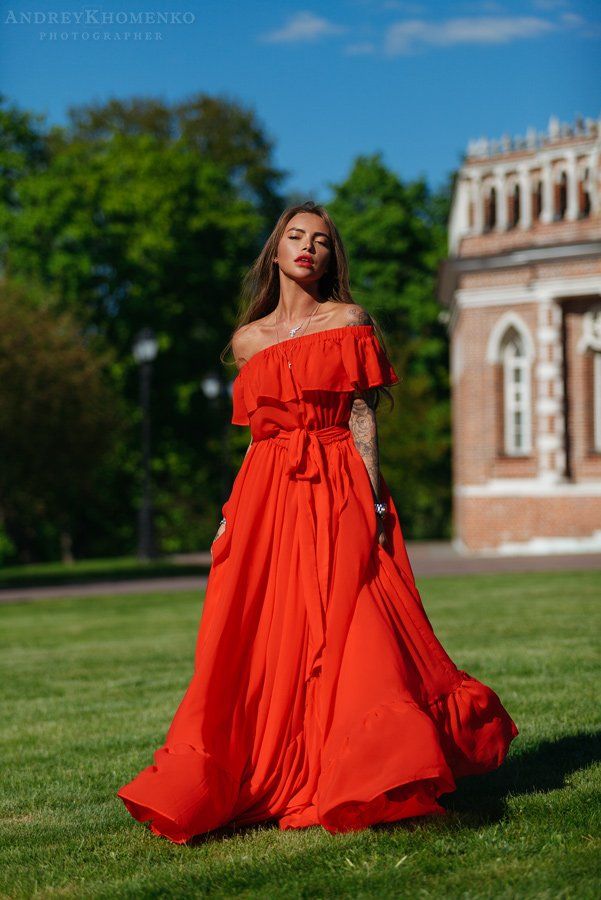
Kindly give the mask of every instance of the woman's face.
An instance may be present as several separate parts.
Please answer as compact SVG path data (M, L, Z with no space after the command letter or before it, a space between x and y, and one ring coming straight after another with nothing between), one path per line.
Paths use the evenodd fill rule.
M325 274L328 268L332 251L332 245L329 227L320 216L314 213L302 212L292 217L287 224L278 245L276 259L281 272L297 282L305 284L316 282Z

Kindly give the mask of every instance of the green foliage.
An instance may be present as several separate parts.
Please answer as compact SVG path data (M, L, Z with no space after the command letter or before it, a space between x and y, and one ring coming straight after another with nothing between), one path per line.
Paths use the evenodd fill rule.
M47 143L42 127L42 118L20 110L15 106L9 106L4 95L0 94L0 209L12 207L18 203L15 189L17 184L24 175L45 165L49 154Z
M70 313L30 303L24 291L5 283L0 286L0 444L2 448L2 464L0 468L0 509L5 528L24 558L33 558L36 553L49 551L56 555L60 537L70 539L87 506L94 503L103 488L101 475L127 430L126 406L116 393L107 376L111 356L96 335L82 333L78 323Z
M140 480L140 428L138 370L130 350L140 327L152 326L159 343L151 390L152 466L159 547L165 551L192 550L212 540L222 505L249 438L245 432L229 427L230 402L226 387L234 372L223 370L218 358L235 322L242 276L256 256L284 203L277 190L284 173L272 165L273 146L253 112L231 101L199 94L180 104L142 98L72 108L68 127L45 129L38 119L0 100L0 259L5 278L20 288L23 305L71 315L86 336L93 336L112 353L105 363L107 384L127 410L128 429L114 437L111 453L95 459L85 483L98 485L97 493L69 514L76 556L133 553ZM391 357L401 378L395 411L389 417L381 406L382 465L411 537L439 537L448 533L450 512L450 440L446 335L434 294L437 262L444 256L448 191L432 194L423 181L403 184L378 155L358 158L345 182L336 186L330 208L348 248L355 299L376 314L389 335ZM27 549L20 548L24 537L7 532L21 554L49 560L56 551L56 529L32 482L22 482L20 509L29 509ZM223 379L221 399L209 400L201 386L209 373Z
M344 183L332 186L334 193L328 208L343 235L350 260L351 285L354 299L373 313L385 330L387 348L401 382L391 389L395 399L395 409L388 415L386 401L379 407L380 453L383 473L393 493L408 537L415 538L449 537L451 504L450 413L447 335L435 294L437 267L446 252L446 224L449 202L448 188L433 194L422 180L406 184L386 168L379 154L357 159Z
M258 250L266 222L261 207L273 205L279 173L269 164L270 147L249 112L200 99L172 109L135 101L72 111L72 125L48 133L46 165L25 167L12 181L16 203L2 206L0 218L7 245L2 263L13 280L27 285L31 303L34 290L53 295L58 309L70 311L87 331L101 337L115 353L109 371L114 387L130 407L132 428L114 454L114 468L101 472L105 489L81 522L79 552L85 554L123 553L133 548L140 461L137 366L131 354L133 339L142 326L152 326L161 347L153 371L152 400L153 467L160 545L170 549L191 549L211 540L232 474L221 454L208 451L211 437L222 432L225 410L205 397L201 388L202 377L211 371L226 379L218 358L234 321L241 277ZM179 120L178 129L162 128L158 120ZM112 547L105 540L111 522ZM222 481L213 476L222 469Z

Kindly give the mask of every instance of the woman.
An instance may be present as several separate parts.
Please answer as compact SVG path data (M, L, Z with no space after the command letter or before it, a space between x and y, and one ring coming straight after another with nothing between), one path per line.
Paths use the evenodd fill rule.
M395 505L379 469L375 411L381 390L399 381L368 314L351 300L345 248L325 208L308 203L285 210L244 283L248 309L231 342L239 372L234 382L232 424L251 426L251 442L222 511L223 517L211 548L212 562L196 647L194 674L153 764L117 792L131 814L177 844L221 826L240 826L273 818L282 829L319 825L334 833L415 816L446 813L436 798L456 788L456 778L500 767L518 730L494 691L456 666L435 636L416 587Z

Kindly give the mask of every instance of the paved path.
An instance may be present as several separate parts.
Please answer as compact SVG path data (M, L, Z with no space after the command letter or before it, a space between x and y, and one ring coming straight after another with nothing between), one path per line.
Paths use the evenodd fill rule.
M463 557L456 553L449 542L414 542L408 541L406 545L409 557L416 579L433 576L504 572L532 572L588 569L601 570L601 554L587 554L499 557ZM206 587L207 575L200 573L196 576L179 576L133 580L116 580L81 584L58 585L46 587L32 587L0 589L0 604L72 597L85 597L118 594L132 594L183 591L202 591ZM176 562L210 565L210 553L177 555L170 558Z

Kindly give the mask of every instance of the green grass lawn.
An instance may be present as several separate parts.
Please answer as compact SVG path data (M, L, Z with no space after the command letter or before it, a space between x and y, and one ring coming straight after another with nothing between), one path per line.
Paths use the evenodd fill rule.
M1 897L227 897L290 898L331 897L592 898L601 895L599 839L600 793L598 698L599 572L578 572L419 579L420 592L438 635L457 664L496 689L521 731L504 766L498 772L458 781L458 792L442 798L450 816L415 819L336 836L320 828L283 832L271 823L232 833L216 832L189 846L174 845L153 835L129 815L114 791L152 761L192 673L194 643L201 612L201 592L56 600L0 607L2 718L0 836L1 845L0 892Z

